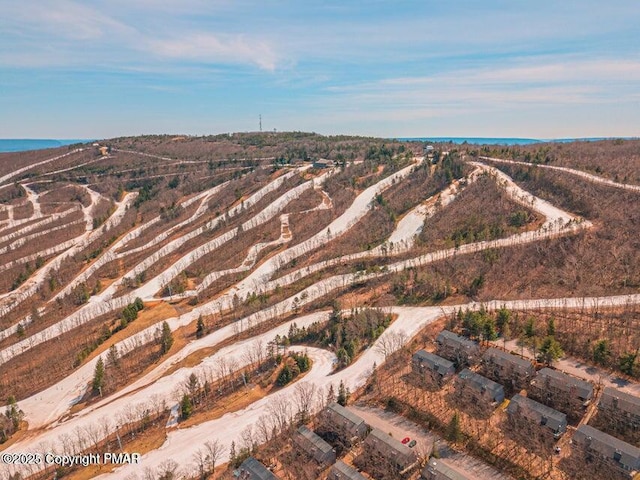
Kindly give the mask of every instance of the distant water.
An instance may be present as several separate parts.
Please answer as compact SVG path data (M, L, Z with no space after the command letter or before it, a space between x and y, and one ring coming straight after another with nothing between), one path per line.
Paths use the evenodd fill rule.
M545 139L513 138L465 137L400 137L396 140L405 141L414 141L440 143L448 143L461 144L465 143L477 145L526 145L547 142L595 141L609 139L612 137L585 138L571 139ZM16 152L54 148L79 143L87 143L94 140L89 139L0 139L0 153L7 152ZM618 137L625 139L638 138L636 137Z
M448 143L461 144L465 143L481 145L483 144L516 145L528 145L543 142L537 139L517 138L494 138L472 137L412 137L410 138L398 138L398 140L405 141L415 141L439 143Z
M0 139L0 153L5 152L18 152L51 148L55 148L77 143L85 143L91 140L81 139Z
M402 141L414 141L440 143L446 143L450 142L456 144L461 144L465 143L477 145L526 145L549 142L558 143L567 143L577 141L594 141L607 140L615 138L626 139L634 139L638 137L601 137L579 138L553 139L539 139L517 138L495 138L473 137L407 137L396 139Z

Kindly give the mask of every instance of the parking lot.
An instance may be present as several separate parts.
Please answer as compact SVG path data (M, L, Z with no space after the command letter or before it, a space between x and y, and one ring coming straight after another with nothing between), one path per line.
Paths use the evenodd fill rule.
M470 478L481 480L508 480L512 478L502 474L490 466L467 454L461 453L449 448L446 441L437 435L399 415L381 409L358 405L352 405L347 408L364 419L369 425L391 434L394 438L400 441L407 437L418 442L414 449L421 457L430 451L435 441L441 456L440 461L444 463Z

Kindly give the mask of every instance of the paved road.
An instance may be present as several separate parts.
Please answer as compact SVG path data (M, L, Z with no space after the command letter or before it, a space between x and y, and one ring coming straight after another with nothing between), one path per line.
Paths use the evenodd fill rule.
M553 365L556 369L591 382L595 385L601 383L603 387L610 387L617 388L633 395L640 396L640 384L630 382L616 374L608 371L607 370L579 360L572 357L566 357L554 362ZM535 358L533 353L530 349L518 345L516 340L507 341L506 344L502 340L498 340L493 343L510 351L514 351L525 357L533 360Z
M478 480L507 480L511 477L503 475L492 467L468 455L454 451L447 446L447 442L439 436L399 415L381 409L363 406L354 405L347 408L362 417L368 424L385 432L391 433L394 438L401 440L406 437L417 440L416 450L420 454L431 449L435 441L441 454L440 461L470 478ZM424 448L428 446L428 450L420 450Z

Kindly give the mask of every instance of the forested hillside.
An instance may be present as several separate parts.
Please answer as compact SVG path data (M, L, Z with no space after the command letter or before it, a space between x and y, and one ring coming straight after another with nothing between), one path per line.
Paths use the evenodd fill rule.
M640 375L634 351L640 329L634 305L640 301L640 141L616 140L510 147L442 144L425 156L422 143L292 132L230 134L200 137L174 136L127 137L36 152L0 154L0 395L7 411L0 425L0 448L13 453L49 443L66 452L108 451L118 441L141 449L136 436L151 439L144 446L148 476L132 467L96 472L117 478L195 478L204 472L228 475L222 464L237 464L256 448L308 421L321 406L315 399L363 395L377 366L395 372L386 360L406 357L432 323L446 319L454 329L456 311L490 312L473 328L479 341L525 337L527 312L535 312L538 332L555 316L559 343L571 355L616 370L632 379ZM50 478L54 469L41 465L29 469L13 466L0 478ZM491 316L506 302L515 313L506 332ZM528 335L534 350L552 335ZM606 355L594 358L593 351L598 341L605 341ZM64 468L56 473L79 479L78 468ZM592 315L599 329L585 331L587 315ZM282 401L297 392L297 411ZM598 305L598 315L584 306Z

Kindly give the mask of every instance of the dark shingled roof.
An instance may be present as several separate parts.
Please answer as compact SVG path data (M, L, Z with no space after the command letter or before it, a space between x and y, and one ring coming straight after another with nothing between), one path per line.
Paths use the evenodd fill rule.
M240 473L249 474L248 479L249 480L278 480L278 477L271 472L261 463L253 457L248 457L240 466L238 470Z
M363 419L341 405L336 402L332 402L326 406L328 409L341 416L347 420L351 423L356 426L366 422Z
M411 453L411 450L405 445L388 434L379 429L375 428L371 431L370 435L376 438L381 440L388 446L393 450L401 453L406 454Z
M464 380L467 385L478 391L488 391L493 399L504 398L504 387L501 385L491 380L468 369L464 369L459 375L460 379Z
M413 354L414 360L418 360L421 364L425 364L431 370L436 371L442 375L444 375L450 372L454 371L454 363L450 361L432 353L428 352L424 350L419 350Z
M534 417L539 422L555 432L566 430L567 420L565 414L522 395L517 394L510 401L507 411L510 414L527 416L529 418Z
M512 365L523 370L529 369L533 370L533 366L530 361L520 357L495 348L489 348L482 357L486 360L490 360L499 365L503 366L507 365L510 366Z
M366 477L359 473L356 469L345 463L341 460L338 460L334 465L330 471L336 471L340 473L340 478L354 480L366 480Z
M640 470L640 449L617 438L607 434L588 425L582 425L577 430L573 438L573 442L582 445L587 445L589 449L597 452L604 457L612 459L632 470Z
M323 453L330 453L334 448L314 432L304 425L298 428L298 433L304 437L311 442L317 448Z
M574 387L579 397L584 400L587 400L591 398L593 393L593 387L590 382L578 379L572 376L550 368L543 368L538 372L534 382L538 382L538 377L543 383L548 379L549 383L558 389L568 392ZM543 388L541 384L539 388Z
M365 450L368 448L374 448L387 458L391 459L404 469L409 467L417 461L417 456L415 452L407 446L392 437L388 434L381 430L374 428L365 440Z
M476 342L460 336L452 332L447 330L442 330L438 335L435 342L439 343L451 345L455 345L459 346L463 348L471 348L475 349L477 346Z
M457 471L445 464L441 461L439 459L431 458L428 463L423 470L421 474L423 478L429 478L429 474L439 474L439 478L445 478L449 480L472 480L471 478Z
M627 393L611 387L606 387L603 392L599 405L601 407L605 406L608 408L614 408L635 415L640 416L640 397Z

